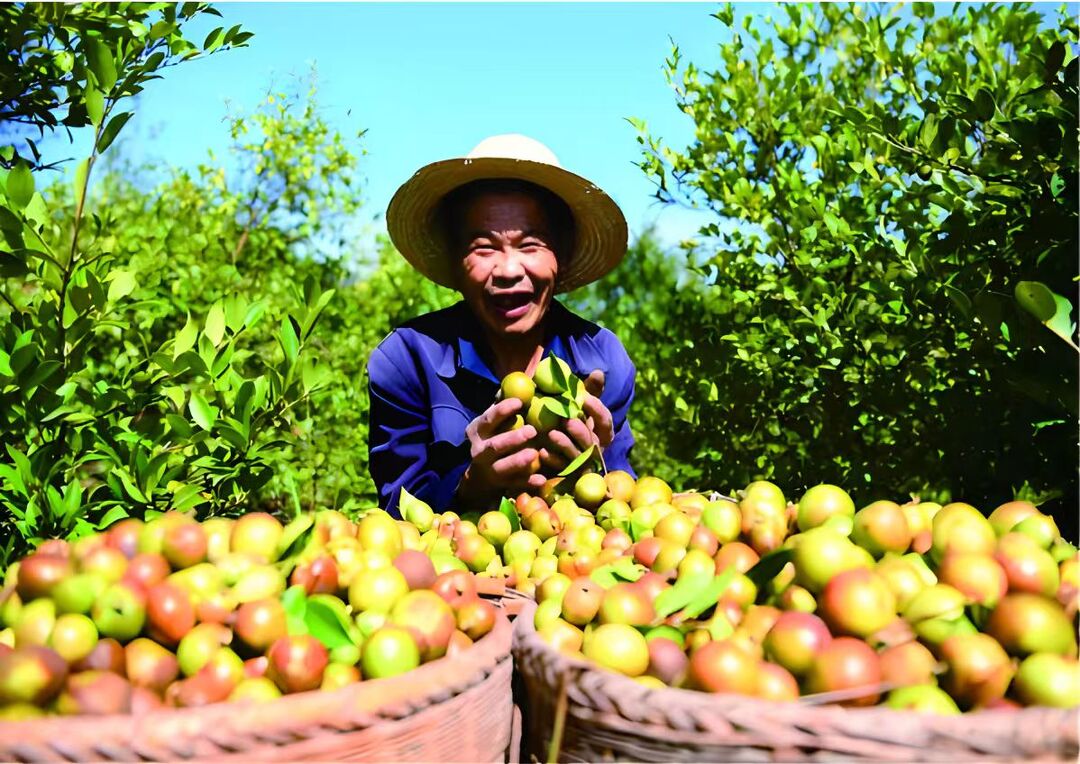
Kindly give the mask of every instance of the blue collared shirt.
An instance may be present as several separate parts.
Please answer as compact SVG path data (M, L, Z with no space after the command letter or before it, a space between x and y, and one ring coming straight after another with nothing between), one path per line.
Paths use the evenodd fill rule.
M464 301L447 308L421 316L392 331L376 348L369 359L369 469L379 493L379 504L396 516L401 486L439 511L454 508L456 489L471 458L465 427L495 401L500 382L492 371L491 356L480 325ZM545 319L544 357L553 354L563 359L582 380L597 368L605 373L605 386L600 398L613 415L614 440L603 452L606 469L630 471L629 455L634 439L626 416L634 395L635 369L621 342L613 333L570 312L554 300Z

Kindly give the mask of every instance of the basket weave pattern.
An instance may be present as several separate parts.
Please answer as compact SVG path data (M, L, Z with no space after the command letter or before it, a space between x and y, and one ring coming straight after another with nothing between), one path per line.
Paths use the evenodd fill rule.
M811 761L815 760L896 761L1025 760L1077 760L1080 709L1029 708L1018 711L986 711L951 717L898 711L879 707L854 709L773 702L733 695L724 696L677 689L651 689L622 676L560 654L540 639L533 625L533 607L526 607L515 622L513 654L528 696L528 714L524 722L530 754L535 760L546 761L561 696L565 696L565 722L558 759L570 762L631 760L644 761Z
M513 664L510 657L511 625L501 611L492 631L463 653L429 663L396 678L363 681L332 692L315 691L286 696L265 705L218 704L199 708L154 711L141 716L59 717L0 724L0 761L119 761L200 759L262 761L335 760L503 762L510 742L512 709L510 687Z

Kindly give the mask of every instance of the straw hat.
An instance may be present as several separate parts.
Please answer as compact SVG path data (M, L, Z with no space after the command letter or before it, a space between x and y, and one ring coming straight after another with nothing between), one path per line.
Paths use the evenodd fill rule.
M567 204L573 216L576 232L573 252L559 275L556 292L566 292L601 278L619 263L626 251L628 234L626 221L620 209L608 195L589 181L562 168L554 154L543 144L524 135L508 134L489 137L479 143L466 157L440 161L424 166L396 191L387 211L388 232L395 247L418 271L433 281L454 288L452 263L436 221L436 210L443 197L456 188L472 181L484 179L516 179L530 182L550 190Z

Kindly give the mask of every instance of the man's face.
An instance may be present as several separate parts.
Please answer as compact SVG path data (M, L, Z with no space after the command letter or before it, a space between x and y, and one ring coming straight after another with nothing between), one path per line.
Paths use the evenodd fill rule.
M515 336L527 334L539 325L547 311L553 295L558 269L555 247L556 232L550 230L550 223L542 205L530 195L518 192L490 192L478 196L465 206L461 220L454 222L459 234L456 243L463 257L458 262L458 284L464 298L474 313L490 332L498 336Z

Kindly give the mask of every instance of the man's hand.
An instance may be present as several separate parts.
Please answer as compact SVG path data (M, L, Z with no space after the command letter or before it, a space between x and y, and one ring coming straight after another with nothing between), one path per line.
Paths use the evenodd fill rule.
M543 485L544 476L535 474L539 467L539 450L527 444L538 434L530 424L514 430L502 431L504 427L522 408L521 401L515 398L508 398L492 405L466 427L466 436L470 444L471 463L467 468L458 487L458 496L466 505L481 501L500 493L515 492L526 487L538 488Z
M547 433L539 452L541 463L548 474L555 475L591 445L597 445L601 450L612 442L614 433L611 413L600 400L604 385L604 373L598 369L589 374L584 382L587 394L582 406L587 420L574 419L565 421L565 430L553 429Z

